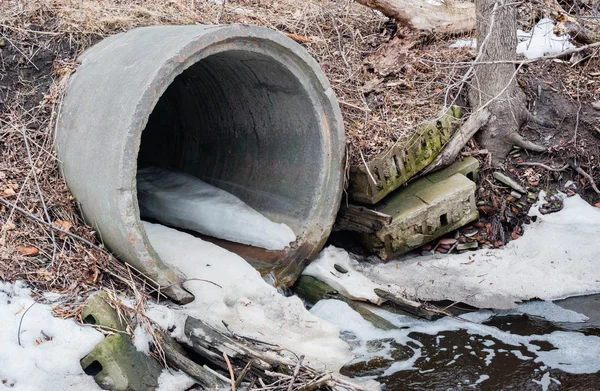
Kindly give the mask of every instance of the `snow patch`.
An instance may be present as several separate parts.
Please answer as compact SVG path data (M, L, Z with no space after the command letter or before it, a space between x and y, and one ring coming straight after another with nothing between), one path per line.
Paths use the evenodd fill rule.
M528 59L533 59L542 57L548 55L558 54L574 47L568 40L566 35L560 37L554 34L553 30L555 26L554 22L550 19L544 18L539 21L530 33L519 31L517 35L518 39L523 41L517 44L517 54L523 55Z
M314 277L330 286L340 292L345 296L356 300L367 301L375 304L379 304L383 301L373 290L382 286L373 282L356 270L360 267L359 263L351 258L345 250L337 248L333 246L328 246L319 255L303 272L303 274ZM341 272L336 269L336 265L346 271L346 273Z
M522 237L507 244L504 249L484 250L461 254L423 256L415 258L405 258L387 263L362 265L362 273L376 284L385 285L387 290L393 293L406 295L410 298L433 301L438 300L449 300L463 302L481 308L507 309L516 307L518 302L538 298L542 300L557 300L572 296L600 293L600 209L592 207L577 195L563 198L564 208L560 212L543 215L534 206L529 213L537 216L537 221L526 226Z
M133 341L135 347L137 351L141 352L149 356L150 348L150 343L152 342L152 338L146 332L141 325L138 324L134 330Z
M352 358L348 345L339 338L339 329L330 323L322 320L308 312L298 297L284 297L272 286L266 283L257 271L242 258L218 246L182 232L161 225L144 222L144 226L150 242L163 261L182 272L190 280L184 283L185 288L194 294L195 300L178 311L162 306L153 305L147 314L163 327L170 328L175 325L174 336L179 339L183 339L185 319L188 315L202 320L213 327L226 332L222 322L228 323L228 329L237 334L263 341L292 351L299 355L305 355L307 364L318 370L335 371Z
M282 250L296 240L296 235L287 225L273 222L246 204L236 196L187 174L156 167L148 167L137 171L137 191L141 218L153 219L165 224L190 230L218 238L272 250Z
M80 364L80 360L91 351L105 337L93 328L78 326L73 319L62 319L53 317L50 305L36 304L30 296L30 291L19 282L12 285L0 282L0 318L2 322L0 329L0 379L6 379L4 386L16 391L86 390L95 391L101 390L92 377L85 374ZM20 338L21 347L18 343L18 329L22 319Z

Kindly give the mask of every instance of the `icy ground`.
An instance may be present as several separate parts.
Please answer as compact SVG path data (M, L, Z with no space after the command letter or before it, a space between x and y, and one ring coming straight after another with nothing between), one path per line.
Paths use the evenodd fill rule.
M149 167L138 170L137 176L137 191L141 218L152 219L171 226L190 230L218 238L272 250L282 250L296 240L296 236L288 225L273 222L232 194L209 184L191 175L158 167Z
M578 196L569 197L559 194L564 200L564 209L556 213L541 215L538 210L540 202L532 207L530 214L537 216L537 221L526 226L522 237L507 244L504 249L481 250L459 254L436 255L415 257L409 256L387 263L353 263L346 252L332 247L326 249L306 273L321 279L340 290L345 289L355 292L362 290L363 300L372 302L373 287L378 287L407 298L427 301L448 300L466 303L481 308L507 309L515 307L519 302L531 299L555 300L573 296L586 295L600 292L600 209L593 207ZM333 262L361 273L341 274L332 267Z
M80 364L80 360L91 351L104 337L101 333L90 327L81 327L72 319L65 320L53 317L51 306L44 304L35 304L30 295L30 290L24 287L22 283L9 284L0 282L0 390L8 389L16 391L55 391L59 390L90 391L102 391L92 377L85 374ZM193 383L188 377L181 374L163 371L157 391L182 391L190 387Z

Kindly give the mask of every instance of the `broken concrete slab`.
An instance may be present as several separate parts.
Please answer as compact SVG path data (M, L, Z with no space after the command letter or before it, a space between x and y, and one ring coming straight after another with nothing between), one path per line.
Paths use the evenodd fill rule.
M105 292L100 292L90 297L83 309L81 315L84 323L102 326L112 329L112 330L125 331L126 326L123 321L119 317L114 308L109 305L107 301L109 295Z
M456 118L460 118L460 109L454 107L449 109L438 119L418 129L406 144L398 145L380 156L370 161L366 165L362 164L351 167L348 192L353 201L374 205L402 185L406 183L414 176L433 161L443 148L452 135L453 122Z
M84 357L81 361L82 367L87 374L93 377L100 387L110 390L119 391L144 391L153 390L159 385L157 380L163 370L155 359L140 352L134 347L129 336L120 332L107 337L95 347L93 351Z
M371 232L360 231L362 240L368 249L379 255L383 260L389 260L426 243L469 222L479 218L474 198L475 184L467 177L476 179L479 165L478 161L472 156L445 169L416 180L403 189L398 189L383 200L370 208L381 215L392 216L392 221L379 229L375 229ZM356 219L361 217L355 214L351 217Z
M478 218L478 213L474 199L475 184L460 173L458 173L445 180L432 184L428 187L403 200L402 206L396 213L392 214L392 223L374 234L368 234L362 235L363 243L372 251L376 253L384 260L390 260L468 223Z

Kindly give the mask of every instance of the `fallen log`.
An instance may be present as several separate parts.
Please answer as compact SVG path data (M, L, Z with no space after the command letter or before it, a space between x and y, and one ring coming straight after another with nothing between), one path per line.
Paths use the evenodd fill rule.
M275 354L275 347L265 343L235 336L229 336L209 326L200 320L189 316L185 323L185 335L190 339L190 348L207 360L215 367L227 373L229 369L223 358L223 354L227 355L233 367L238 370L245 368L249 361L253 363L250 372L266 380L273 379L267 372L278 372L286 374L292 374L295 366L291 360ZM267 349L267 353L258 349L261 344Z
M589 45L600 41L600 28L597 22L592 19L588 19L589 23L586 23L586 19L575 16L564 10L557 0L542 0L543 4L550 9L550 13L552 18L558 22L554 29L557 35L562 35L567 34L573 43L581 45Z
M189 358L187 356L184 349L171 337L157 331L155 334L157 340L165 355L166 360L169 364L185 373L205 388L209 389L216 388L224 389L228 387L227 383Z
M361 4L379 11L385 15L396 20L397 22L410 28L424 32L446 34L457 34L475 30L476 24L475 11L475 7L473 3L448 1L440 1L438 5L435 1L416 0L356 0Z

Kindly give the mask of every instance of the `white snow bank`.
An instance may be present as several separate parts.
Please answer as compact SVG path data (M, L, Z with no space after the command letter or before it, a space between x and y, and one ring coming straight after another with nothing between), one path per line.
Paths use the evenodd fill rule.
M273 222L246 204L236 196L187 174L157 167L148 167L137 171L137 191L141 218L150 218L169 225L194 231L218 238L272 250L282 250L296 240L296 235L287 225Z
M345 250L337 248L333 246L329 246L320 253L317 259L312 262L303 272L304 275L312 276L329 285L344 295L355 300L366 301L376 304L380 304L382 300L374 291L375 288L382 288L380 285L373 282L355 270L360 268L359 263L355 260L351 259L349 255ZM341 266L346 273L341 272L335 268L335 265Z
M279 294L275 288L265 282L257 271L239 256L213 244L179 231L161 225L144 222L144 227L151 243L163 261L178 269L189 279L199 278L211 281L222 287L202 281L192 280L184 283L185 287L195 295L195 301L185 306L183 311L172 310L162 306L153 306L147 314L165 328L176 324L175 335L178 339L185 339L183 325L187 315L201 319L217 329L223 330L223 321L228 324L229 329L235 333L280 346L306 356L305 362L318 370L337 370L346 362L352 358L348 345L339 339L339 328L310 314L298 297L285 297Z
M591 206L578 196L564 198L564 209L554 214L540 215L535 206L530 213L538 216L537 221L527 226L522 237L507 244L504 249L487 250L458 254L426 256L374 265L362 264L363 274L376 283L387 286L387 290L423 300L449 300L463 302L482 308L506 309L515 307L517 302L536 298L544 300L556 300L572 296L600 293L600 209Z
M0 381L6 379L4 385L15 391L52 390L101 390L92 377L85 374L80 364L80 359L90 352L104 337L101 333L91 328L80 327L72 319L66 320L53 317L50 305L36 304L31 307L34 302L30 295L30 291L18 282L13 285L0 282ZM22 318L20 338L22 347L18 345L18 330Z
M517 54L523 55L529 59L539 58L544 56L557 54L574 47L568 40L566 35L560 37L554 34L553 30L555 25L552 20L544 18L537 23L532 32L527 33L519 30L516 35L521 42L517 46Z
M0 282L0 390L5 388L17 391L41 391L72 390L101 391L92 376L85 374L80 364L80 360L94 349L96 345L104 339L104 335L93 328L80 326L72 319L54 318L50 305L36 304L30 296L30 290L24 287L21 282L10 284ZM173 371L164 370L159 379L159 387L156 391L183 391L189 389L195 382L185 374ZM18 328L22 318L20 338L21 347L18 343Z
M447 331L466 330L469 334L493 338L516 348L509 353L522 360L533 360L544 365L570 373L594 373L600 370L600 336L587 336L581 333L557 331L546 335L533 335L525 336L514 334L472 321L464 321L448 317L431 322L416 319L406 316L393 314L378 308L372 307L376 314L383 317L399 328L395 330L380 330L371 325L345 303L337 300L321 300L312 308L312 313L339 326L353 347L354 353L360 356L352 362L368 361L379 357L390 360L390 365L384 372L385 377L401 370L418 370L418 359L424 359L421 342L408 336L414 333L437 335L439 339L445 337L439 333ZM393 362L392 353L395 348L390 342L395 342L413 350L413 355L407 359ZM496 356L493 341L490 340L489 349L484 350L490 354L480 358L489 366ZM555 349L546 352L538 346L540 340L551 344ZM482 378L474 372L472 382ZM527 350L527 355L523 355L519 349L523 347Z

